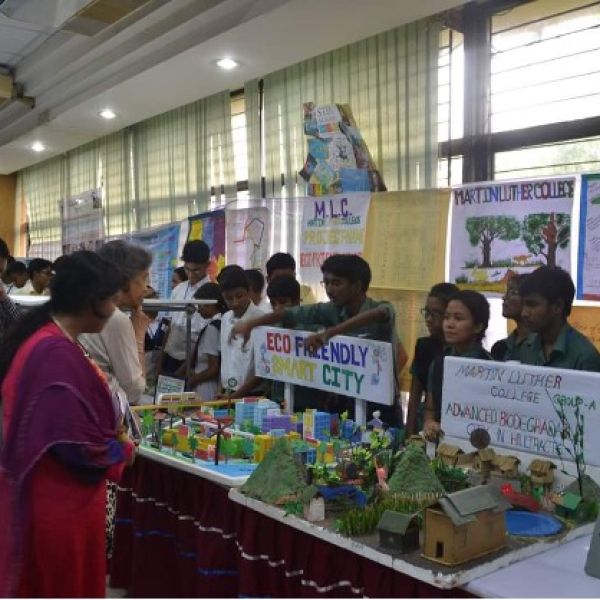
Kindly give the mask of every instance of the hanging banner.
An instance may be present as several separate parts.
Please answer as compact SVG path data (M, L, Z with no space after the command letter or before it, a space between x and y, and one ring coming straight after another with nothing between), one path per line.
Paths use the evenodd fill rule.
M217 275L225 265L225 259L226 245L225 241L226 235L226 225L225 210L217 210L203 213L189 217L189 229L187 241L202 240L210 247L210 262L208 273L211 281L215 281Z
M600 385L600 374L589 372L486 361L453 357L446 357L444 365L444 372L441 428L446 435L468 440L474 428L487 429L491 439L491 445L541 455L549 459L556 458L571 460L568 449L573 451L572 442L583 439L583 452L587 465L600 467L600 438L596 433L600 427L600 413L597 390Z
M180 223L130 234L129 241L134 244L141 245L151 252L153 259L150 271L150 284L158 293L160 298L169 298L171 290L171 279L172 273L178 262L178 252L180 228Z
M472 289L493 294L503 294L508 280L514 274L528 273L543 265L559 266L570 272L571 217L575 186L575 177L568 177L510 182L492 182L455 187L451 192L452 218L449 273L449 280L464 289Z
M69 198L60 202L62 238L62 254L68 254L80 250L87 250L96 251L104 242L104 229L102 203L102 189L90 190Z
M600 300L600 174L582 176L580 204L580 232L577 289L577 298L588 300Z
M305 339L313 334L308 332L268 327L260 327L253 331L252 338L255 360L256 376L341 394L386 405L392 405L394 397L393 374L393 355L390 343L354 337L336 336L316 352L312 354L305 346Z
M226 256L227 264L235 264L247 269L264 269L269 256L270 221L269 210L265 207L255 207L251 208L233 209L226 208Z
M300 246L299 275L302 282L311 287L316 297L323 296L320 284L322 280L321 265L327 257L333 254L363 254L367 218L370 204L370 193L357 193L353 194L328 196L317 198L306 198L302 200L302 216Z

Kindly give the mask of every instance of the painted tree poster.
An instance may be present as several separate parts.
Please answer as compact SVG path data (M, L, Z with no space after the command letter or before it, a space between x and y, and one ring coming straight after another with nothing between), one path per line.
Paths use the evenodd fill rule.
M473 184L452 188L452 217L449 274L450 280L464 289L471 289L492 294L505 292L507 280L514 274L528 273L543 265L559 266L570 272L571 264L571 217L575 186L575 177L558 178L554 178L508 182L490 182Z

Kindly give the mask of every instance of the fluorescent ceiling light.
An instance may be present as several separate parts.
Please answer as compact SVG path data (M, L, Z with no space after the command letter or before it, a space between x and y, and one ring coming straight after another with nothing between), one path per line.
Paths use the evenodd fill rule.
M42 142L38 141L37 141L32 144L31 149L36 152L41 152L45 150L46 148L45 146Z
M223 58L217 61L216 62L217 66L224 70L231 70L239 66L239 63L234 60L230 58Z
M116 113L111 109L109 108L104 108L98 115L107 120L109 120L114 119L116 117Z

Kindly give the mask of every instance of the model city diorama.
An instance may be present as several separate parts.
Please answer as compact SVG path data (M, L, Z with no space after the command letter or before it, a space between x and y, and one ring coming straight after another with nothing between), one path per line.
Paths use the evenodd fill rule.
M556 540L578 526L596 520L600 501L600 488L585 472L582 428L564 432L564 452L575 462L578 474L569 485L557 492L554 475L558 465L543 459L534 459L526 470L520 470L519 458L501 454L489 447L489 434L483 429L475 429L471 436L472 452L465 452L457 446L440 443L433 459L427 457L425 440L416 435L404 440L403 433L380 422L377 412L366 427L359 427L344 414L336 415L310 409L297 415L284 414L278 404L264 398L247 398L230 405L225 402L204 403L192 393L163 395L157 405L140 407L142 446L192 465L219 470L222 466L245 464L250 475L239 491L251 498L280 507L286 511L389 553L436 563L450 568L482 557L534 543L542 536Z

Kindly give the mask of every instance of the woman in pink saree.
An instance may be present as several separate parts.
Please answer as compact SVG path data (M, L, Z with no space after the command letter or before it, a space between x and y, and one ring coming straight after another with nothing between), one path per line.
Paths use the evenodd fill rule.
M81 251L62 259L51 284L51 297L48 303L29 312L8 332L0 349L0 369L2 421L2 445L0 453L0 572L0 595L23 597L101 597L105 595L105 520L107 479L117 480L133 454L133 445L123 432L121 416L101 372L89 359L77 341L79 333L100 331L112 313L121 281L120 271L114 265L91 252Z

